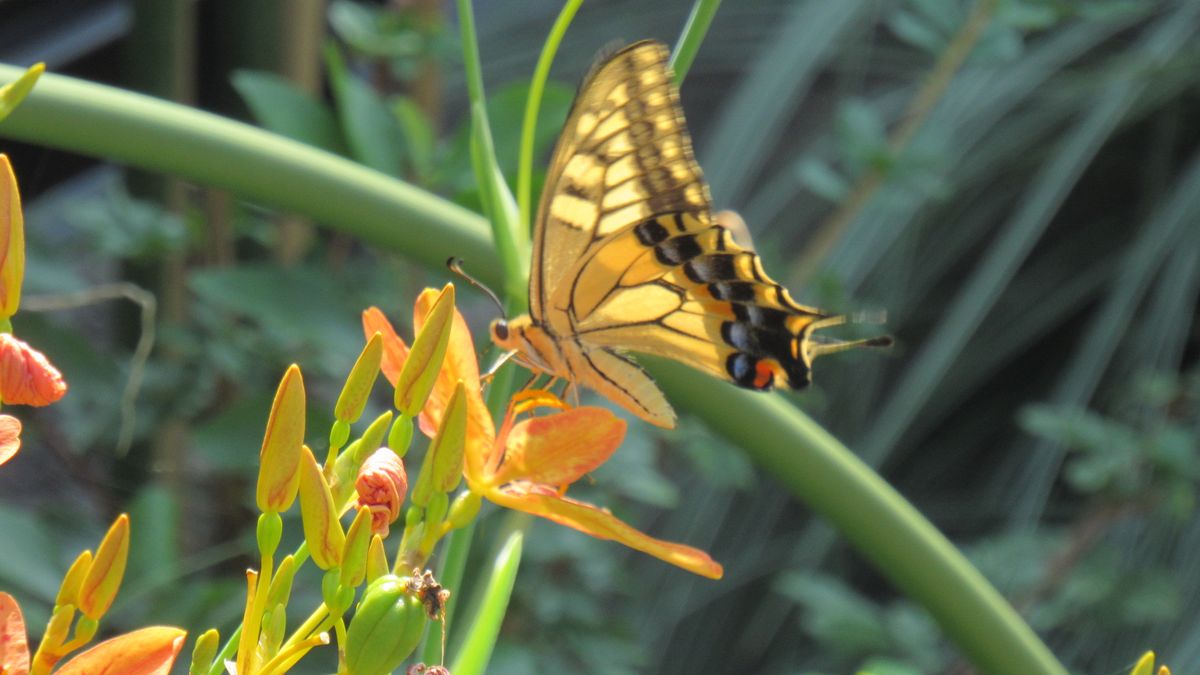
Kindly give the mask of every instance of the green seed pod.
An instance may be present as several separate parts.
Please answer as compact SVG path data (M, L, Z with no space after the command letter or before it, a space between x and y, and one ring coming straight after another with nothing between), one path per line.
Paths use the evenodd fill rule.
M397 668L416 648L423 634L427 619L421 599L409 590L405 578L390 574L379 577L368 586L347 631L346 652L346 664L349 672L358 675L387 675Z

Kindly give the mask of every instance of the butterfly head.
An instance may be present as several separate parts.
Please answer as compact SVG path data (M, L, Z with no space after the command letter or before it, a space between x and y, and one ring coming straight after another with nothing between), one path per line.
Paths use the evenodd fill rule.
M562 372L564 368L557 357L558 351L554 344L553 337L531 319L530 315L523 315L510 319L501 318L493 320L488 328L492 342L497 346L509 352L514 352L518 362L531 368L551 373Z
M514 335L521 329L519 328L515 331L510 327L509 322L506 318L493 319L489 326L489 332L492 342L501 348L510 351L519 349L521 340Z

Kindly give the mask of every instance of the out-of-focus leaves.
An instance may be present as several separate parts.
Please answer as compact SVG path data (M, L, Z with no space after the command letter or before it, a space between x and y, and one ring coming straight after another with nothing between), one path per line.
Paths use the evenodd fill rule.
M874 168L885 168L890 164L891 158L887 148L887 140L885 127L876 109L862 101L855 100L844 103L839 110L838 119L838 130L845 158L852 171L857 173Z
M871 653L888 649L892 642L878 608L838 580L828 576L791 572L780 577L775 584L776 591L798 603L803 609L802 623L806 632L823 644L839 653L848 654Z
M264 128L296 140L339 154L344 154L346 150L335 115L328 107L284 78L269 72L242 70L232 74L232 83L258 121Z
M149 259L182 249L187 242L187 232L179 216L150 201L134 198L118 188L104 198L81 201L73 204L68 213L69 222L84 236L90 238L92 250L105 256L126 259Z
M0 556L0 586L11 589L20 589L26 593L35 593L52 604L66 566L60 563L56 555L56 546L45 524L26 511L0 504L0 529L7 543L5 555ZM26 622L32 621L27 607Z
M326 269L317 267L289 268L263 264L224 268L211 268L193 273L188 286L206 303L251 319L264 329L279 347L309 344L329 348L362 343L352 317L346 321L316 320L324 314L328 318L328 309L345 307L341 288L343 284ZM356 353L341 356L348 369Z
M435 167L435 156L437 137L429 118L411 98L401 95L392 101L392 111L401 130L408 152L406 158L418 179L424 182L433 174Z
M373 88L348 69L337 47L331 46L325 52L329 78L342 128L351 156L361 163L391 176L398 176L405 150L402 136L396 120L387 104Z
M363 3L344 0L334 0L329 7L327 16L331 26L336 35L350 45L352 49L366 55L389 58L410 57L420 53L425 41L410 21L406 21L403 12L389 11Z
M803 159L796 167L797 177L801 184L819 196L831 202L836 202L844 198L849 191L850 187L846 179L826 163L814 157Z

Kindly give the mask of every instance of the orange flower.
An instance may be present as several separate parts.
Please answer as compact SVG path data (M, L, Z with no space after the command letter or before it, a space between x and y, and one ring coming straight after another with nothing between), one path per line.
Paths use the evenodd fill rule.
M369 507L372 517L372 532L386 539L390 524L398 519L408 486L407 476L402 459L388 447L381 447L365 460L355 482L359 505Z
M62 675L168 675L177 656L184 644L186 631L174 627L154 626L133 631L103 642L69 660L55 672ZM7 675L28 675L31 670L31 660L22 612L15 599L6 593L0 593L0 673Z
M0 415L0 465L4 464L16 454L20 447L20 435L22 428L20 421L14 417L7 415Z
M618 447L625 434L625 423L607 409L585 406L513 423L520 409L539 407L563 407L561 401L546 391L524 405L510 407L497 440L485 456L467 462L467 478L470 488L498 505L532 514L575 529L597 538L613 540L700 575L715 579L723 576L723 567L704 552L689 546L656 539L624 523L606 509L567 497L566 487L604 463ZM483 469L473 473L472 466Z
M499 435L483 401L478 364L473 343L463 318L456 312L444 364L420 418L422 431L434 435L460 381L467 398L467 433L463 472L471 491L499 505L542 517L601 539L611 539L702 576L720 579L724 569L703 551L687 546L655 539L621 521L606 509L564 496L568 485L605 463L623 440L626 424L605 408L582 407L517 422L515 417L536 407L568 408L549 392L526 392L513 398ZM364 332L368 338L378 331L384 338L383 372L393 383L403 363L405 347L380 311L373 308L363 313ZM418 332L439 291L427 289L418 298L413 322Z
M481 395L479 369L472 337L464 317L455 309L449 340L441 370L419 418L419 427L429 437L436 435L443 415L453 396L458 381L462 379L467 400L467 430L466 453L468 461L473 451L478 455L484 446L490 446L495 436L494 423ZM370 339L376 331L383 336L383 354L381 369L390 383L395 386L408 353L408 348L383 313L374 306L364 311L362 316L365 338ZM418 296L414 309L414 332L419 333L441 290L426 289Z
M35 406L46 406L58 400L66 393L67 386L59 372L42 353L8 333L0 333L0 402L7 404L19 404Z

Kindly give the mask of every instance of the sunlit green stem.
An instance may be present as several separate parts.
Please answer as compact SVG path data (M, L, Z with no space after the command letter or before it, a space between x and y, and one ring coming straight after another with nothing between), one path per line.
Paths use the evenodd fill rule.
M568 0L564 5L549 33L541 51L530 85L524 113L518 160L517 185L517 196L519 211L519 223L526 233L531 226L532 180L533 154L538 115L551 65L567 29L583 0Z
M674 72L676 85L681 84L688 73L701 44L708 31L721 0L696 0L679 39L671 55L670 64Z
M0 136L97 157L142 169L175 175L206 185L228 189L236 195L306 216L387 250L401 252L431 268L442 269L449 255L486 261L496 254L483 218L437 196L344 158L236 121L158 99L60 75L45 74L25 101L0 124ZM481 265L472 270L483 282L498 285L502 279L496 265ZM16 79L25 69L0 64L0 83Z
M493 560L493 564L483 590L478 608L472 617L465 638L450 669L455 675L482 675L489 661L507 609L519 567L524 536L531 516L514 512L507 515L506 526L507 533L501 537L502 544Z

